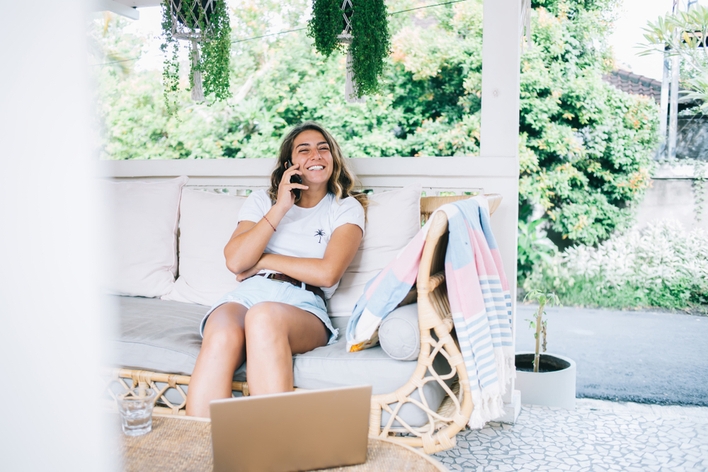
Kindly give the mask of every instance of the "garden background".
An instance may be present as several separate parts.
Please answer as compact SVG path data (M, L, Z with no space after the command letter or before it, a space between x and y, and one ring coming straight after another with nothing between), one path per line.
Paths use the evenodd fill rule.
M327 59L316 52L306 29L311 4L304 0L274 1L230 0L232 39L230 76L232 97L225 101L193 103L188 95L189 79L184 75L178 95L178 111L171 115L164 104L161 67L148 66L161 42L130 26L130 21L108 14L94 20L91 29L91 63L97 85L98 118L97 143L102 159L234 159L274 157L285 130L304 120L320 121L334 133L348 158L476 155L479 151L482 27L482 3L477 0L452 1L441 4L411 0L387 1L392 46L379 92L362 103L347 103L344 98L345 54L336 52ZM559 293L562 303L625 308L657 307L708 312L708 236L699 230L690 230L668 221L630 232L637 206L650 184L658 145L658 105L650 98L627 95L602 80L615 64L608 42L619 0L540 0L532 2L532 41L521 57L520 150L520 210L518 260L520 297L531 288Z

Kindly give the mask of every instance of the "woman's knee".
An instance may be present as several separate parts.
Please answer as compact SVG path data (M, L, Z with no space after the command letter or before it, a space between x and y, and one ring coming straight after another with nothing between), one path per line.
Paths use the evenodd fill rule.
M245 319L245 332L248 340L254 339L276 339L279 337L283 337L287 338L287 324L283 322L283 317L280 311L280 306L276 303L265 302L256 304L248 310Z
M202 347L215 347L225 349L243 346L245 338L245 333L243 321L238 319L236 314L225 311L218 312L215 310L209 317L204 329L204 337L202 343Z

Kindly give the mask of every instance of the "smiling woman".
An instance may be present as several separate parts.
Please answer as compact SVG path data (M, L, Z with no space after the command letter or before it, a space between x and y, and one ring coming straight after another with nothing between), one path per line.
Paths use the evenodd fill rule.
M293 389L292 356L336 341L338 334L327 314L326 300L334 293L344 272L351 262L363 238L365 215L364 208L353 191L355 177L348 168L335 139L321 125L307 121L291 130L283 140L269 191L254 191L242 207L236 228L224 251L227 266L241 284L236 289L223 296L206 314L201 324L202 346L193 373L187 400L187 415L208 416L209 402L214 399L230 397L233 372L248 358L250 394L286 392ZM295 191L301 191L300 198L296 198Z

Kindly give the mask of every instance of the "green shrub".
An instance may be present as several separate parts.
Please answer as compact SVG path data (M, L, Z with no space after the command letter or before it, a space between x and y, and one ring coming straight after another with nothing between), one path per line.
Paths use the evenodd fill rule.
M562 13L570 2L551 2L558 11L555 15L543 8L537 9L533 18L534 47L522 55L520 132L522 136L520 158L520 205L541 205L550 219L549 236L562 247L577 244L596 244L608 238L614 231L629 228L633 215L633 209L649 185L652 157L657 141L658 108L652 101L631 96L617 90L601 79L612 60L603 44L608 25L603 19L603 10L583 10L581 6L573 15Z
M555 291L565 305L580 305L622 308L639 308L656 307L670 309L689 309L708 313L708 233L698 229L688 232L676 222L664 221L654 223L643 229L616 236L595 247L583 246L572 247L548 261L542 261L538 268L525 282L525 289L533 287L543 291Z

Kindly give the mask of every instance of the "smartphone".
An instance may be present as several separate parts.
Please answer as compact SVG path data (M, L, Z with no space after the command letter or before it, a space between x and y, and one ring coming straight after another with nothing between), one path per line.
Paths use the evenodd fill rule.
M290 183L295 183L302 184L302 180L301 176L297 174L293 174L290 179ZM291 191L293 192L296 201L300 199L301 195L301 189L292 189ZM289 160L285 164L285 169L289 168L292 164Z

